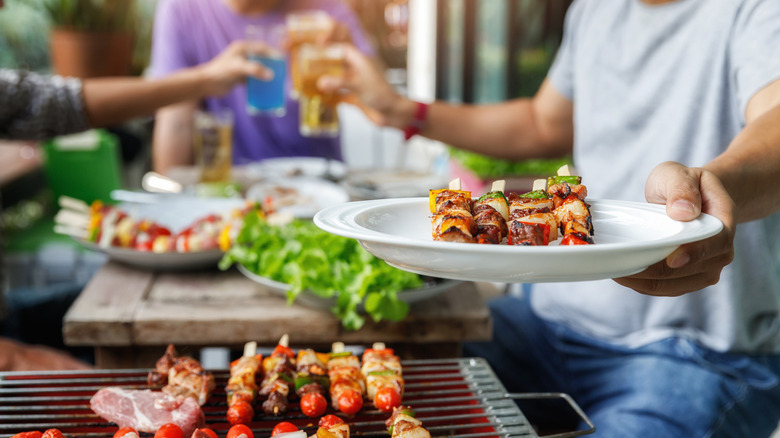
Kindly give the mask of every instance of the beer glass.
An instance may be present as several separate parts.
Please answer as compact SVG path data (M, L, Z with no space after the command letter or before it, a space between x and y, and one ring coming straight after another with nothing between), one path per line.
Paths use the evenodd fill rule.
M339 125L337 106L340 100L337 92L324 93L318 89L317 83L321 76L343 76L345 71L345 47L341 44L329 44L325 45L305 44L299 47L299 55L301 84L299 129L301 134L308 137L333 137L339 134Z
M264 113L276 116L283 116L285 112L285 102L286 62L282 47L282 42L285 36L285 30L283 25L260 26L248 25L245 31L246 39L253 43L248 54L249 59L260 63L273 71L273 79L266 81L249 76L247 80L247 110L250 115Z
M195 159L199 172L200 182L226 182L231 181L233 116L232 112L228 109L212 112L199 111L195 113L193 138Z
M297 99L300 94L301 86L301 81L299 63L299 49L304 44L313 43L329 32L333 25L331 18L326 12L317 10L303 10L288 14L286 18L287 38L290 58L290 74L292 84L290 94L292 98Z

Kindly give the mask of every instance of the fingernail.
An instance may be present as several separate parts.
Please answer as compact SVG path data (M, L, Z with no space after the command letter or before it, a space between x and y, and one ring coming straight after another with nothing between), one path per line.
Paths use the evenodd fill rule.
M676 200L672 205L672 209L677 211L681 213L685 213L693 215L697 214L694 204L688 201L684 200Z
M674 269L683 267L690 262L690 254L684 253L679 253L673 256L669 263L669 267Z

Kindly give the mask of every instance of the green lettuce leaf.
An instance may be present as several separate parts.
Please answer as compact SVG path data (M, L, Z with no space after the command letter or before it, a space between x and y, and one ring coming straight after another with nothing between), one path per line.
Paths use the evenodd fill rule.
M401 321L408 313L408 304L398 299L398 291L422 287L423 281L418 275L394 268L367 252L357 241L328 233L320 229L310 221L295 220L285 226L270 226L255 210L246 215L243 227L232 246L219 262L219 268L225 270L234 264L239 264L258 275L290 285L287 294L288 303L293 303L297 296L304 291L326 298L336 297L336 304L331 310L347 330L357 330L365 324L365 318L357 310L362 302L366 313L374 320Z

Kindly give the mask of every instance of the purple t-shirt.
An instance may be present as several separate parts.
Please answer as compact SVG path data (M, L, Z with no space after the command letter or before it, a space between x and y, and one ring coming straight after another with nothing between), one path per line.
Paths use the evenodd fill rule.
M233 41L243 39L246 25L270 25L284 23L286 14L293 10L314 9L323 10L350 29L353 42L364 53L374 55L374 50L363 30L358 18L348 6L339 0L283 0L270 12L257 16L243 16L230 9L223 0L163 0L159 2L155 18L152 47L152 76L157 77L166 75L180 69L200 64L211 60ZM296 156L315 156L342 159L339 138L309 138L301 136L298 129L299 106L297 101L287 98L286 114L281 117L260 114L251 116L246 109L246 87L243 83L224 96L204 99L202 106L209 111L227 108L233 110L235 122L233 160L236 165L269 158Z

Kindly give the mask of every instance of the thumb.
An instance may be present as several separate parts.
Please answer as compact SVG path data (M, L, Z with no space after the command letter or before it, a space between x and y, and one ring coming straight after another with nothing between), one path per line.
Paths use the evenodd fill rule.
M669 217L679 221L689 221L695 219L701 214L702 206L701 183L701 169L689 168L678 163L670 162L665 162L654 168L647 180L645 195L648 202L666 205L666 210Z

